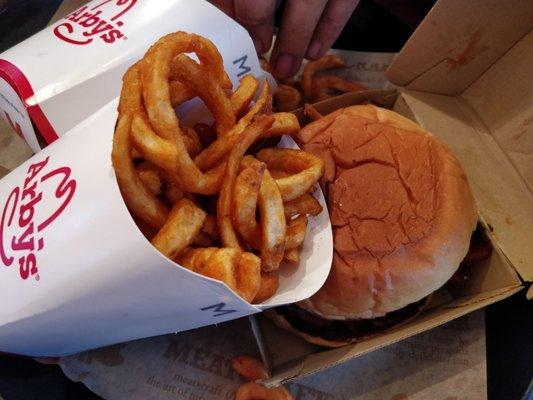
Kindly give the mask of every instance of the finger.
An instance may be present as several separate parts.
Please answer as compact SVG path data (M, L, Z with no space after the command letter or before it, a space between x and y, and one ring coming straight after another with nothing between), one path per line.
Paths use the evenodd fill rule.
M356 7L360 0L330 0L318 23L306 53L306 58L313 60L323 56L331 47L340 34Z
M234 6L235 14L235 19L247 29L254 42L256 50L260 55L269 50L271 45L274 26L274 19L276 7L276 0L257 0L253 1L247 0L235 0Z
M312 35L328 0L290 0L286 2L284 10L279 34L277 38L271 58L271 65L275 75L282 78L293 76L298 71L309 44Z
M210 0L211 3L222 11L229 16L233 18L234 16L234 0Z

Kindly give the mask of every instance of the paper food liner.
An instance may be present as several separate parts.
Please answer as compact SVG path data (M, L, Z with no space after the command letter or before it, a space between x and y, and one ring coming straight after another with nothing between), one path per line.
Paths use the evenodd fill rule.
M339 76L360 83L369 89L378 88L387 88L392 86L383 75L395 57L396 53L373 53L336 49L331 49L327 54L333 54L338 56L345 61L347 67L338 69L327 70L322 73L326 74L330 74Z
M231 358L245 354L259 357L247 317L216 326L207 327L185 333L141 340L83 353L62 359L60 365L70 379L83 382L91 390L106 399L192 399L217 400L234 399L234 392L244 381L231 370ZM368 400L372 399L395 400L477 400L486 398L486 367L483 311L478 311L440 327L318 373L295 381L287 385L296 400L313 399L327 400L342 399ZM272 354L277 363L289 356L285 354ZM279 341L288 333L280 331Z
M330 75L336 75L361 84L369 89L394 87L385 77L384 73L392 62L397 53L385 53L365 52L337 49L329 49L328 54L338 55L347 65L343 68L330 69L319 72L317 75L325 74ZM301 67L295 77L299 81L304 68L309 61L304 59ZM265 56L266 60L270 59L270 51Z

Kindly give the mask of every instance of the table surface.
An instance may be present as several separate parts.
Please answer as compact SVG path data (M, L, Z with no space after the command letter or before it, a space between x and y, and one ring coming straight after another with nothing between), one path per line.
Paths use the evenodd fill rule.
M533 393L530 386L533 375L533 308L525 297L525 290L510 298L486 308L487 378L489 400L533 398ZM359 6L334 47L350 50L381 52L398 52L432 4L432 0L406 0L394 2L394 8L387 10L381 6L385 1L362 0ZM97 395L90 392L84 385L70 381L57 365L42 365L30 359L10 356L0 356L0 397L7 400L18 399L100 399ZM0 51L7 49L43 28L54 14L61 3L61 0L0 0ZM525 395L529 386L529 396Z

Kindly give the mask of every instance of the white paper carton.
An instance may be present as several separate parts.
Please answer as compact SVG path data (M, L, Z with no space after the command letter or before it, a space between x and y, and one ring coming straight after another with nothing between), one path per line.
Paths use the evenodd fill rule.
M261 305L250 305L223 284L188 271L167 259L152 247L135 225L121 197L111 163L111 150L122 75L127 68L143 56L149 46L164 34L179 30L194 32L212 40L223 56L226 70L235 84L245 73L263 77L252 42L246 31L215 8L202 1L100 1L88 4L0 57L0 105L3 114L37 152L40 147L38 135L32 129L32 122L44 137L52 131L60 136L70 129L61 139L44 149L0 181L0 290L6 300L0 308L0 351L39 356L64 355L110 344L213 324L259 312L266 308L302 300L318 290L328 275L332 257L332 236L327 211L310 221L299 267L282 271L278 293ZM178 111L184 120L203 119L207 116L193 101ZM114 22L114 28L100 35L89 34L102 23L81 22L92 18ZM49 121L52 130L46 131L38 119ZM292 139L284 139L280 145L293 147ZM318 191L316 195L326 211L324 197ZM15 75L23 68L25 76Z
M213 324L255 313L269 307L298 301L308 297L318 290L328 275L332 257L332 237L327 211L310 221L307 237L301 253L302 261L297 269L287 267L281 275L278 293L263 304L256 306L248 304L222 283L188 271L161 255L144 237L134 223L121 197L110 158L113 134L117 113L115 99L52 145L44 149L0 181L0 257L2 262L0 288L5 300L0 308L0 351L32 355L62 355L119 342ZM326 204L320 191L316 195L326 210Z
M150 45L165 34L179 30L196 33L212 40L224 56L225 68L234 83L246 73L261 74L252 41L245 30L211 4L202 0L189 1L185 0L94 0L23 42L0 55L0 115L12 125L36 152L55 140L117 96L120 91L122 77L126 69L135 61L140 59Z

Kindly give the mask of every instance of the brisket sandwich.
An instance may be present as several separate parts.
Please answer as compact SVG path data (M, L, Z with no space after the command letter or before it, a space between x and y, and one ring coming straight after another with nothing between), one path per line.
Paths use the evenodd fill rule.
M391 111L369 105L360 105L339 110L308 125L300 131L299 140L304 150L314 153L324 160L326 168L324 184L334 235L334 253L332 269L324 286L312 297L297 304L281 307L269 312L270 316L278 325L295 333L312 343L329 346L339 346L357 341L405 322L417 314L432 293L444 285L454 274L467 253L472 233L476 226L476 211L471 191L464 171L449 149L417 124Z

